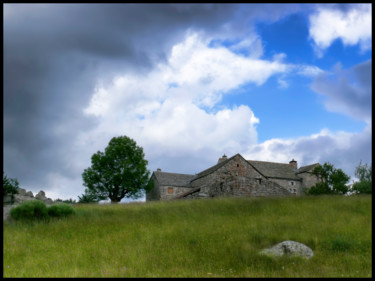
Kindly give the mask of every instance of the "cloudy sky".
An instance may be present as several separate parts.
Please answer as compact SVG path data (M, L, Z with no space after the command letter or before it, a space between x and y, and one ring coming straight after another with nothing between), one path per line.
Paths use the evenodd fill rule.
M330 162L351 176L359 162L371 164L372 120L371 116L372 20L371 4L186 4L3 4L4 32L4 96L3 131L4 171L9 177L18 179L21 187L36 193L43 189L51 199L77 199L84 191L81 174L90 164L90 157L99 150L103 151L112 137L124 135L131 137L143 148L151 172L160 167L163 171L195 174L215 164L224 153L229 156L239 153L247 159L288 163L293 158L301 165Z

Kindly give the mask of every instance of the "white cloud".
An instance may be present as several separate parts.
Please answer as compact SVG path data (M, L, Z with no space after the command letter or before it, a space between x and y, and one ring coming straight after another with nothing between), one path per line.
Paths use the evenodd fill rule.
M337 132L332 132L326 128L317 134L290 139L274 139L268 140L262 143L251 146L243 155L247 160L258 160L285 163L287 163L293 158L298 161L298 167L315 163L320 163L331 162L336 168L340 168L352 178L356 167L361 159L363 163L371 163L371 141L372 135L370 123L361 133Z
M244 53L247 57L254 59L258 59L263 56L263 51L262 40L257 36L252 35L254 36L249 36L235 44L231 46L230 45L230 50L234 52L240 52Z
M76 139L74 150L77 159L88 159L79 163L70 163L78 170L82 170L90 165L89 160L92 154L99 150L103 151L113 136L126 135L132 138L143 148L149 163L149 169L154 170L159 167L167 171L192 173L201 171L211 165L224 153L228 155L236 153L257 142L256 125L260 122L249 107L244 105L228 108L217 105L223 95L245 83L260 85L273 75L287 71L290 66L279 61L262 60L236 54L223 47L208 48L209 40L204 40L200 35L190 33L184 41L174 46L166 63L160 64L154 69L143 76L129 73L116 77L110 85L98 85L88 106L84 110L85 114L97 118L97 126L89 132L82 132Z
M309 77L317 77L315 76L320 75L324 73L325 73L325 71L316 66L306 65L299 65L301 66L297 66L297 74Z
M152 160L157 158L172 159L176 154L180 157L201 158L203 164L210 159L210 155L221 156L224 152L228 154L235 153L251 144L257 144L256 125L259 121L249 107L243 105L231 108L219 108L215 107L223 95L245 83L263 84L271 75L286 72L289 66L279 61L270 61L250 58L238 55L223 47L208 48L208 40L203 40L198 34L190 34L185 41L173 47L167 63L158 65L154 70L143 76L131 74L116 77L111 85L103 86L98 86L88 106L83 112L97 118L98 124L95 129L78 137L76 143L81 149L79 153L88 155L88 151L95 152L99 149L103 150L112 136L126 135L135 139L143 148L152 166ZM184 168L189 169L197 169L196 163L191 162ZM204 150L206 156L202 156Z
M330 46L334 40L341 39L344 45L353 45L360 44L362 51L371 49L371 41L372 33L371 29L372 25L372 17L371 4L356 4L350 6L349 10L345 11L338 10L331 7L323 6L319 7L316 13L312 14L309 18L310 23L309 34L310 37L315 43L314 47L318 55L322 56L322 51Z

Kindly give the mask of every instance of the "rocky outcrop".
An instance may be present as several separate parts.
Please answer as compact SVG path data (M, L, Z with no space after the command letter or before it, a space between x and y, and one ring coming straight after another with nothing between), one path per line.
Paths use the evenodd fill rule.
M260 252L260 254L266 255L274 257L289 256L297 256L309 259L310 258L314 256L312 249L301 243L293 241L284 241L278 244L277 244L270 248L265 249Z
M33 193L30 191L27 192L24 188L19 188L18 192L19 193L14 195L14 202L15 203L11 204L11 197L6 195L3 199L3 220L6 220L10 215L10 209L17 206L22 203L26 201L37 200L44 202L47 206L52 204L54 203L52 199L45 196L45 192L41 191L34 197Z

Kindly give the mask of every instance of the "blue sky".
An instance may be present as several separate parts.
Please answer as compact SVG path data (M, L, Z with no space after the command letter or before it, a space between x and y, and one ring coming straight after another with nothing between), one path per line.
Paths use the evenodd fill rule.
M75 199L84 192L81 175L84 169L90 166L91 155L99 150L103 151L112 137L126 135L134 139L144 150L151 172L159 168L169 172L194 174L214 165L223 154L230 156L239 153L247 159L287 163L294 157L300 166L316 163L330 162L354 178L354 170L360 161L371 164L372 114L372 4L300 4L289 4L70 4L4 4L4 171L10 177L18 178L21 187L36 193L43 189L50 198Z

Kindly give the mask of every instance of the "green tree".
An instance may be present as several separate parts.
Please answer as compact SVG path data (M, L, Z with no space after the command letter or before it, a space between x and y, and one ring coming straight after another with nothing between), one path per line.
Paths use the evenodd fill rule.
M141 197L143 192L150 189L149 180L149 172L147 168L148 161L144 159L144 155L142 147L137 146L136 142L127 136L113 137L109 143L104 152L99 151L91 157L91 167L85 169L82 175L84 184L88 189L88 193L95 196L95 199L103 200L109 198L112 203L116 203L125 197L135 199Z
M87 189L85 189L85 193L80 196L78 196L78 203L96 203L101 200L103 200L97 195L92 193ZM107 198L102 198L105 199Z
M310 188L307 193L311 195L326 194L346 194L349 190L348 186L346 185L349 181L350 177L344 173L341 169L336 169L333 165L327 162L322 165L317 165L312 172L312 174L316 175L320 181L315 185Z
M17 194L18 194L19 184L17 179L8 178L4 172L3 173L3 198L6 196L10 196L11 198L11 204L15 203L14 202L14 195Z
M368 166L368 164L362 165L362 161L361 160L358 166L357 166L355 171L355 175L359 180L360 181L354 183L352 187L352 190L358 193L371 194L372 194L372 165Z

